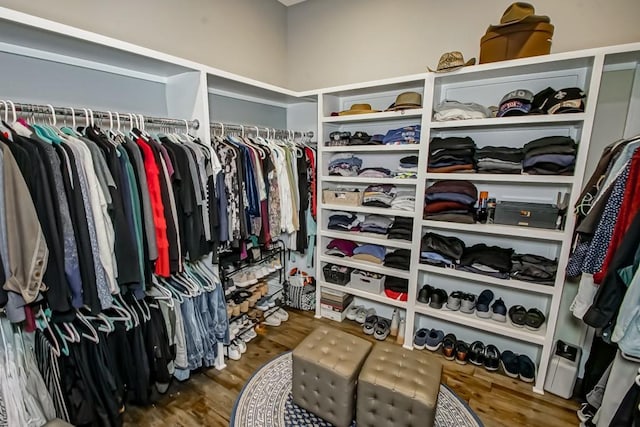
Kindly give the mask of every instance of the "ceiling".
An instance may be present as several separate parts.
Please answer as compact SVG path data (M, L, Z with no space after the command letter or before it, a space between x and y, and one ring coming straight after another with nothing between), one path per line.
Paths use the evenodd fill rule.
M291 6L302 2L307 0L278 0L278 1L286 6Z

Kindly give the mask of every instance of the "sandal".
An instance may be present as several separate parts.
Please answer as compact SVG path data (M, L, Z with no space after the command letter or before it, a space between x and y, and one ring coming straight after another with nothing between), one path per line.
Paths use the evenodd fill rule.
M509 310L509 316L514 326L521 328L525 326L525 320L527 313L526 308L521 305L514 305Z
M525 325L527 329L534 330L539 330L544 323L546 319L544 315L541 311L536 308L532 308L527 312L525 320Z
M375 331L375 327L377 323L379 318L375 315L369 315L364 322L363 326L363 330L364 334L369 335L373 335Z
M389 336L390 332L390 327L389 323L387 319L381 319L375 324L374 331L374 338L380 341L383 341Z

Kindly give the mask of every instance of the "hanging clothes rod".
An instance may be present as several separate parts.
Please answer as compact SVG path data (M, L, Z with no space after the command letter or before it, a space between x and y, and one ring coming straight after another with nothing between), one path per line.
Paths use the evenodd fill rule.
M189 120L155 117L132 113L121 113L113 111L99 111L86 108L80 108L53 106L50 103L45 105L41 104L15 103L11 101L0 100L0 110L5 109L5 117L10 113L17 117L17 113L36 115L36 114L51 117L71 117L74 121L73 125L75 128L75 119L83 119L87 123L94 123L96 119L100 121L108 120L110 127L117 126L119 122L126 122L140 126L141 123L145 125L159 125L175 127L186 127L187 130L192 129L197 130L200 125L198 119Z
M312 131L304 132L285 129L277 129L252 125L243 125L214 122L210 124L211 131L219 130L222 132L229 130L238 131L243 135L249 133L260 137L262 132L268 137L290 137L313 138L314 132Z

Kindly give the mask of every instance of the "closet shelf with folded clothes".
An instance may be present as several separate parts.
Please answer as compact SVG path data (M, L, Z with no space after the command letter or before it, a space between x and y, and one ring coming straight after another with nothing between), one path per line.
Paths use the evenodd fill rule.
M411 186L415 186L418 181L414 178L404 178L390 177L384 178L366 177L328 176L324 176L320 179L325 182L349 183L376 184L389 184Z
M514 326L510 319L503 323L488 319L483 319L478 317L474 314L466 314L459 311L452 311L445 308L440 309L436 309L422 303L416 303L415 308L416 312L427 316L445 320L455 323L491 333L538 345L544 345L546 332L546 323L537 331L527 329Z
M342 211L347 210L353 212L376 214L380 215L391 216L414 217L414 211L406 211L398 210L387 208L383 208L362 206L333 205L325 204L321 207L326 210L338 211Z
M405 144L401 145L371 145L349 146L327 146L322 149L323 152L367 152L371 153L392 152L416 152L420 150L420 144Z
M383 266L383 265L361 260L350 260L349 258L327 255L321 255L318 259L322 262L326 262L356 269L359 269L381 274L392 276L404 279L408 279L411 274L407 271Z
M586 118L585 113L567 113L569 114L551 115L542 115L503 117L489 118L462 120L442 121L431 121L428 126L432 129L445 129L468 128L495 127L505 127L512 128L517 126L522 127L536 125L570 123L582 123Z
M416 109L393 111L378 112L372 113L334 116L325 117L321 120L325 123L352 123L376 121L397 120L401 119L418 118L422 116L423 112L423 108L416 108Z
M351 240L356 242L372 244L404 249L412 249L412 242L400 240L384 238L379 235L372 233L349 231L323 230L322 235L326 237L337 239L344 239Z
M556 185L571 184L574 180L573 176L547 175L506 174L463 173L427 173L425 177L429 180L464 180L482 182L499 182L519 184L521 183L526 184L526 183L543 184Z
M407 307L407 302L390 298L383 293L377 294L359 289L349 287L349 285L338 285L323 281L319 281L321 287L329 289L344 292L359 297L365 298L369 300L385 304L404 309Z
M511 236L528 239L555 241L562 241L566 234L562 231L520 226L514 226L494 224L483 224L479 223L471 224L456 223L452 222L429 220L423 220L422 227L452 230L458 231L506 236Z

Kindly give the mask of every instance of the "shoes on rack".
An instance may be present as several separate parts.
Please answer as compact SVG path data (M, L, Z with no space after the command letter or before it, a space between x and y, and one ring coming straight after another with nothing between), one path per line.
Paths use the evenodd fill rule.
M245 354L247 350L247 346L245 342L242 340L238 339L234 339L232 342L232 344L236 345L241 354Z
M282 321L274 314L268 316L265 315L265 319L263 323L266 325L276 327L281 325Z
M390 328L390 334L392 337L396 337L398 333L399 321L399 313L398 309L394 309L392 316Z
M261 282L260 288L262 296L264 296L268 295L269 287L268 283L266 282Z
M260 299L257 302L255 307L260 310L263 311L265 311L269 309L269 304L267 298L264 298L264 297Z
M289 315L287 311L280 307L276 309L276 314L282 322L284 322L289 320Z
M233 313L233 308L231 304L234 304L232 303L228 303L226 307L227 316L228 318L232 317Z
M543 313L539 309L535 308L530 308L527 312L525 319L525 328L532 330L539 330L544 323L546 319Z
M432 293L431 298L429 305L432 308L437 309L441 309L446 302L447 302L448 296L446 291L442 289L437 289Z
M585 402L585 403L581 404L580 408L576 413L581 422L585 422L592 419L595 415L597 411L597 409L589 403Z
M468 360L474 365L478 366L482 366L484 362L484 357L486 348L484 344L480 341L475 341L470 345L469 350L469 355Z
M434 329L431 329L428 334L425 345L426 349L434 352L439 350L441 348L443 339L445 335L443 331Z
M241 353L237 345L236 345L232 343L230 345L226 346L225 347L224 352L224 356L225 356L229 359L234 360L236 361L241 359Z
M486 370L491 371L498 371L500 364L500 358L501 354L497 347L491 344L486 347L484 353L484 366Z
M232 308L232 316L239 316L240 314L240 307L239 305L232 302L230 302L230 304Z
M389 320L385 319L379 319L374 328L374 337L376 340L383 341L389 336L390 332L390 324Z
M526 308L521 305L515 305L510 308L508 313L511 321L514 326L521 328L525 327L525 321L527 313Z
M247 343L257 337L257 333L255 332L254 328L250 328L252 329L247 330L241 337L244 342Z
M364 334L369 335L373 335L375 331L375 326L377 323L379 318L375 315L369 315L365 320L363 324L363 330Z
M420 290L418 296L418 301L422 303L427 304L430 302L431 296L434 290L434 289L431 285L425 284Z
M500 363L506 375L512 378L518 378L519 374L519 369L518 356L510 350L505 350L501 355L501 359Z
M494 293L490 290L484 290L478 297L476 307L476 315L481 318L490 318L491 316L490 310L489 310L491 302L494 298Z
M442 344L443 354L446 360L455 360L455 350L457 339L454 334L451 333L446 335L443 339Z
M492 312L491 316L492 320L500 322L506 322L506 318L507 310L506 306L504 302L500 297L491 305Z
M241 314L242 313L247 313L249 310L249 301L250 300L246 299L245 300L241 302L239 306Z
M461 306L461 300L464 294L460 291L453 291L449 296L447 301L446 308L453 311L457 311L460 310Z
M456 343L455 350L455 359L456 363L464 365L467 364L467 361L469 353L469 345L463 341L459 341Z
M426 344L427 337L430 331L424 328L420 328L422 329L417 330L414 336L413 345L414 348L420 350L424 349Z
M519 376L520 379L525 382L530 383L534 382L536 373L536 367L533 361L527 356L522 354L518 356Z
M401 317L399 321L398 334L396 338L396 343L402 346L404 345L405 339L405 319Z
M375 308L371 308L367 309L363 307L357 312L355 321L360 324L364 324L367 318L376 314Z
M353 304L348 309L346 314L346 318L349 320L355 321L356 319L357 314L360 309L364 310L364 306L357 305Z
M475 310L476 306L476 297L474 294L464 293L461 298L460 309L461 312L467 314L473 314Z

